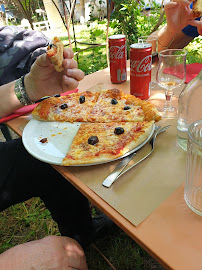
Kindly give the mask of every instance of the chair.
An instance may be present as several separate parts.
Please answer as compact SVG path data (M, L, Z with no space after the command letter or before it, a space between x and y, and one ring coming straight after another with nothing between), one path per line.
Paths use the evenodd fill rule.
M11 141L12 139L12 138L9 131L8 127L3 123L0 123L0 129L2 132L6 140L7 141Z

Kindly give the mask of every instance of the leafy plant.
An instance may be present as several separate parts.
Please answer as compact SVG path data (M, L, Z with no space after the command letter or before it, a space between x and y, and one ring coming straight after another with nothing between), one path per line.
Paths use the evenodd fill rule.
M155 1L151 1L146 5L143 0L138 1L132 0L114 0L115 4L115 9L111 16L111 20L110 27L115 28L115 33L121 33L125 34L128 42L128 46L134 43L136 43L139 36L149 35L154 27L154 25L158 22L161 12L161 8ZM148 7L151 10L147 10Z
M131 0L133 1L127 0L122 0L124 1L116 0L115 1L115 9L112 15L111 16L112 23L110 23L110 27L114 28L116 34L121 34L121 33L126 35L126 38L129 44L136 42L138 34L137 19L137 15L138 17L141 13L140 7L137 1Z
M201 52L202 37L200 36L196 38L190 43L185 47L185 51L186 50L188 51L187 58L187 64L196 63L196 62L198 63L202 63Z

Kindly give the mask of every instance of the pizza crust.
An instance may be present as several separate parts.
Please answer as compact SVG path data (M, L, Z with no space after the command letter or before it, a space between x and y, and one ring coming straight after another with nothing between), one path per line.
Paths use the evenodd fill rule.
M64 60L63 56L64 46L62 42L58 37L54 37L53 41L52 42L52 43L56 48L57 51L55 55L51 57L50 58L51 62L53 63L54 67L57 72L62 72L64 69L62 65L63 65L63 58ZM48 55L48 50L47 53Z

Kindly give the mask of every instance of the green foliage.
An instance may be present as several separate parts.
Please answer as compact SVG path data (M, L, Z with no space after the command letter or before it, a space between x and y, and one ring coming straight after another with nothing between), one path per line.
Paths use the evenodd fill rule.
M138 2L133 0L115 0L115 10L111 16L112 22L110 26L115 29L115 33L118 34L122 34L121 33L126 35L126 38L129 44L131 44L135 42L137 38L138 34L137 23L137 16L141 14L141 10L140 10Z
M187 64L196 63L196 62L198 63L202 63L201 52L202 37L200 36L196 38L190 43L185 47L185 51L186 50L188 51L187 58Z
M106 47L105 46L99 47L91 48L78 54L78 64L79 68L83 70L86 75L107 67ZM77 41L82 42L91 43L91 44L95 43L106 44L106 35L107 21L106 19L100 22L98 21L89 22L88 26L82 26L76 25L76 37ZM147 35L150 33L151 29L153 29L155 24L159 17L158 13L153 15L154 11L148 11L143 15L137 16L137 37ZM202 59L200 55L202 39L199 37L196 38L185 48L188 52L187 59L187 63L191 63L196 62L201 63ZM109 32L109 36L116 33L120 33L116 28L117 21L113 20L110 25ZM77 50L78 51L90 46L78 44ZM67 37L61 37L64 43L68 42ZM76 52L76 48L73 48L75 53ZM137 42L137 39L134 41ZM72 37L73 40L73 34Z
M79 54L79 67L81 67L84 71L85 69L85 74L89 74L94 72L105 67L106 67L106 58L105 47L97 47L90 49L87 53L83 53L85 52ZM104 29L100 29L99 26L99 21L95 27L95 24L92 25L88 24L87 26L89 30L89 38L90 42L88 41L89 43L96 44L94 43L99 43L98 40L98 38L106 39L106 35ZM81 58L83 58L82 65L80 65L81 61ZM105 52L105 56L104 54Z
M73 52L77 52L87 48L89 48L90 49L80 52L79 52L78 57L78 67L83 70L86 75L107 67L106 46L106 33L107 21L106 19L100 22L96 20L92 22L90 22L85 26L81 27L83 28L77 29L79 26L75 26L77 37L76 35L77 42L87 43L90 45L83 45L79 43L77 45L77 50L74 45L73 43ZM61 39L64 43L68 42L67 37L61 37ZM102 46L94 47L95 48L90 48L93 44L103 44ZM113 34L113 30L109 28L109 35ZM71 35L72 41L73 39L73 35ZM76 57L75 58L77 61Z
M128 46L134 43L136 43L139 36L149 35L154 26L157 22L160 16L160 6L155 3L154 1L150 1L146 7L144 1L126 0L114 0L115 4L115 11L111 15L111 20L110 27L115 28L115 33L119 33L125 34L128 42ZM148 12L145 8L148 6L153 8Z
M87 52L83 52L79 53L79 60L78 67L83 70L86 75L89 74L93 73L97 71L106 67L107 67L106 54L106 49L101 47L97 47L93 49L92 49Z

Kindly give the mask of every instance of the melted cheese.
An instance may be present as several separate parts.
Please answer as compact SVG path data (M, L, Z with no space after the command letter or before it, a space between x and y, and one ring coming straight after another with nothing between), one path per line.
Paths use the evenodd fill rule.
M139 122L135 123L131 122L120 122L118 123L113 122L109 123L90 123L81 125L78 132L73 141L69 151L61 164L66 166L76 164L84 164L112 160L116 158L133 149L146 140L152 129L153 122ZM97 136L99 140L97 144L93 145L89 144L88 139L92 136ZM119 135L115 134L114 131L116 127L121 127L124 129L124 133Z

